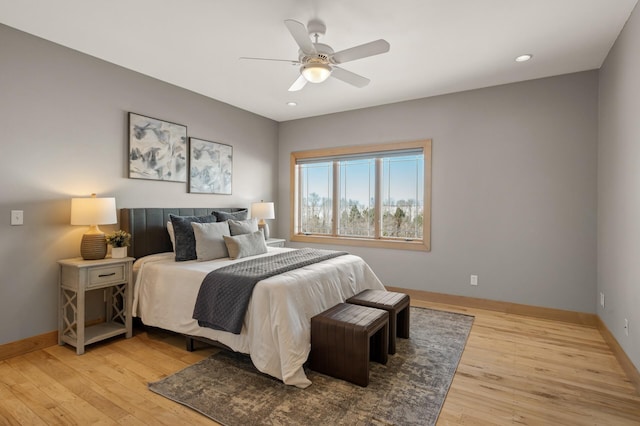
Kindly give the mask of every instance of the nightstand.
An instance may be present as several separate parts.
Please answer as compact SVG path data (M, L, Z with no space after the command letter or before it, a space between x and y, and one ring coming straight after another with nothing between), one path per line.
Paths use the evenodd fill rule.
M59 260L59 294L58 317L58 341L59 345L69 344L75 347L77 355L84 354L85 346L121 334L126 334L126 338L130 338L132 334L132 319L131 315L132 297L132 265L134 258L127 257L118 259L107 258L98 260L85 260L78 258ZM87 292L101 289L104 291L105 309L104 322L87 326L85 319L85 297Z
M270 238L266 240L266 245L270 247L285 247L285 239L275 238Z

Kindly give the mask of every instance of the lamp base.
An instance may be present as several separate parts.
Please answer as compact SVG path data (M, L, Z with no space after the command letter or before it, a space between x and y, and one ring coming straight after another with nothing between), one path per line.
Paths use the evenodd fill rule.
M259 230L262 230L265 240L268 240L270 237L268 224L266 222L264 223L259 223L258 226Z
M104 233L87 233L83 235L81 243L81 255L84 260L96 260L105 258L107 252L107 248L106 239Z

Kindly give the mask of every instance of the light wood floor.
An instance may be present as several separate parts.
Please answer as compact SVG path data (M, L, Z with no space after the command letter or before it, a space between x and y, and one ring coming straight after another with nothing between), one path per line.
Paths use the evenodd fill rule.
M439 419L438 425L462 424L588 425L640 425L640 399L598 331L594 328L509 314L415 301L414 305L475 315L474 325ZM54 346L0 362L0 424L76 424L83 425L106 424L156 424L167 425L190 424L215 424L198 413L148 391L146 382L158 380L215 352L213 348L202 348L193 353L185 352L183 338L156 330L138 330L132 339L118 338L89 346L84 355L78 357L70 346Z

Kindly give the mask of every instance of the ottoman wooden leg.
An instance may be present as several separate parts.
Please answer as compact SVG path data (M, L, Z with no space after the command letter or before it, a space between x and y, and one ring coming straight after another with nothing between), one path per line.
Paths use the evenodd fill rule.
M353 348L353 354L354 358L351 367L353 370L351 379L349 381L360 386L366 387L369 383L369 368L370 338L365 334L361 334L356 347Z
M392 310L389 316L389 339L388 353L392 355L396 353L397 319L397 317Z
M403 338L410 338L410 306L408 306L398 313L397 318L397 336Z
M379 363L386 365L388 361L388 349L390 332L390 328L386 323L382 328L375 333L371 338L370 359Z

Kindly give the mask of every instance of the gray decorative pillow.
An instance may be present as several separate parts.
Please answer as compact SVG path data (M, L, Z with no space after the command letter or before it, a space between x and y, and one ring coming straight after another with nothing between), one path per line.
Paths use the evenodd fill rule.
M253 233L259 230L257 220L257 218L251 218L253 219L242 220L242 221L230 219L227 221L230 231L231 236Z
M261 231L257 231L252 233L235 236L225 236L223 237L229 253L229 257L232 259L238 259L250 256L266 253L268 250L263 235Z
M235 220L246 220L248 217L248 210L245 209L235 212L213 211L212 214L216 216L218 222L226 221L230 219Z
M227 222L203 223L191 222L194 233L196 244L197 261L204 261L228 257L229 255L223 236L230 236L230 230Z
M169 216L174 230L175 244L174 248L176 261L184 261L197 259L195 236L191 224L192 222L205 223L209 223L216 222L216 217L212 215L204 216L178 216L171 214Z

